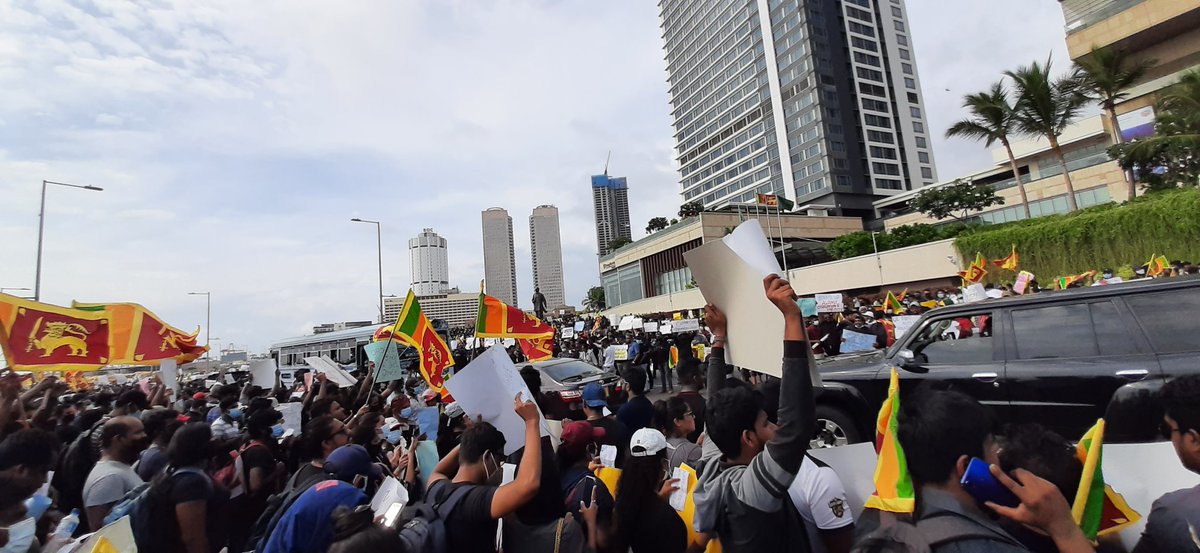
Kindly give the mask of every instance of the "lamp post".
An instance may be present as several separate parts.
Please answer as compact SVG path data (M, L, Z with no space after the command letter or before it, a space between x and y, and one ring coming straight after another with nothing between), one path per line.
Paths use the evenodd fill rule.
M377 230L378 279L379 289L379 323L384 324L384 299L383 294L382 271L381 236L381 224L377 221L366 220L359 218L352 218L351 222L374 224Z
M37 250L36 272L34 294L34 301L40 301L40 289L42 268L43 246L46 194L47 185L55 185L95 191L102 191L102 188L89 185L80 185L44 180L42 180L41 201L39 215L38 245Z
M876 231L870 231L874 253L877 263L880 281L880 286L883 286L884 282L882 267L882 263L876 241Z
M212 340L211 335L211 291L206 292L188 292L188 295L202 295L206 296L206 326L205 330L206 338L206 348L209 348ZM211 359L211 350L205 352L205 358Z

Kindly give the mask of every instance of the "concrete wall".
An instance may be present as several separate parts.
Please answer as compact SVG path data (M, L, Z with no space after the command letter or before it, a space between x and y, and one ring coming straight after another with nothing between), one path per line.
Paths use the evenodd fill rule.
M805 267L789 271L789 280L798 294L806 295L942 279L956 276L962 269L951 239L880 252L878 258L873 254Z
M1103 47L1120 41L1135 34L1149 29L1194 10L1200 9L1200 0L1146 0L1108 18L1067 35L1067 44L1070 57L1076 59L1089 53L1093 46Z
M682 292L646 298L623 304L619 306L602 312L603 315L636 315L671 312L689 309L702 309L706 303L699 289L693 288Z

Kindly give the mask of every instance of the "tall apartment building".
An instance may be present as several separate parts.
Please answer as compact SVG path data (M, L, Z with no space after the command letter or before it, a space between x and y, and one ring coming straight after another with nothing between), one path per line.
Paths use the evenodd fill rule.
M801 205L824 206L837 215L871 217L873 200L937 182L913 49L903 0L664 0L659 2L683 201L701 201L707 209L752 200L756 193L778 193Z
M410 265L411 269L411 288L417 297L444 294L449 287L448 274L448 258L447 241L430 228L425 228L422 233L409 240Z
M512 306L518 306L515 264L515 255L512 219L504 208L492 207L482 212L482 229L485 288L488 294Z
M530 237L534 283L546 299L548 309L556 309L566 305L565 300L559 217L557 208L552 205L543 205L535 208L529 218Z
M627 181L625 177L612 177L605 174L591 176L594 215L599 256L607 255L611 250L608 244L617 239L632 239L630 224Z

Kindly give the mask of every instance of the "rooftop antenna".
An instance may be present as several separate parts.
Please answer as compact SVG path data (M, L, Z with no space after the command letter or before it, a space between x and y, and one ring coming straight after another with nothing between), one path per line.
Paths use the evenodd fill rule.
M609 150L606 159L604 170L604 175L608 177L608 170L609 162L611 158L611 150Z

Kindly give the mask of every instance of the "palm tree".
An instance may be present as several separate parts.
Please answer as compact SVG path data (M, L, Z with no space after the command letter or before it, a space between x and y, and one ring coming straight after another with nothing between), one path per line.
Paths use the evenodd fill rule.
M1200 183L1200 157L1194 154L1200 150L1200 69L1183 74L1178 83L1163 90L1160 94L1155 121L1155 135L1115 146L1110 150L1126 170L1139 169L1145 184L1151 189L1172 188L1180 184L1195 186Z
M1072 212L1078 208L1073 185L1058 138L1061 134L1078 116L1087 99L1079 90L1075 80L1069 76L1056 78L1050 76L1051 62L1049 58L1044 66L1035 61L1029 66L1023 66L1004 74L1013 80L1017 97L1013 107L1018 129L1025 134L1045 137L1061 166L1066 187L1069 208Z
M602 311L606 306L604 289L598 285L589 289L583 302L586 308L591 311Z
M970 113L970 117L953 124L945 133L947 137L958 137L984 141L988 148L995 142L999 142L1003 145L1008 156L1012 173L1019 192L1026 219L1031 218L1027 195L1020 177L1018 166L1011 148L1009 136L1015 132L1016 121L1012 107L1008 100L1007 93L1002 82L996 81L988 90L964 96L963 105Z
M1126 99L1127 95L1124 91L1140 80L1157 61L1150 59L1145 59L1132 62L1128 59L1127 52L1114 46L1105 48L1093 48L1090 55L1076 62L1075 78L1083 94L1100 105L1109 123L1113 145L1117 145L1123 142L1121 131L1115 111L1116 104ZM1125 171L1124 176L1129 187L1129 199L1136 196L1137 187L1129 173Z

